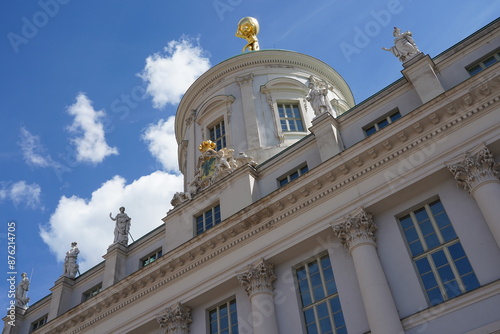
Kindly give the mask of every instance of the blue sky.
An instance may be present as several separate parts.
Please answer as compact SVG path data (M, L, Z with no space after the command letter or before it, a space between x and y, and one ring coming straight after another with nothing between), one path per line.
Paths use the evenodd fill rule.
M390 0L336 1L261 1L237 0L179 1L163 0L135 1L19 0L0 3L0 79L0 239L2 270L7 279L7 227L12 220L16 225L16 272L31 275L30 296L33 302L50 293L49 289L62 273L62 260L72 241L77 241L81 252L79 258L81 273L97 264L113 240L113 223L107 216L123 205L132 220L131 233L135 240L161 224L173 194L182 189L182 178L177 169L177 150L173 129L176 108L182 94L195 79L210 67L240 53L246 42L234 36L238 20L246 16L257 17L261 27L259 38L261 49L287 49L311 55L334 67L349 84L357 104L401 77L402 64L391 54L380 49L392 45L392 31L394 26L411 31L420 50L433 57L498 17L500 12L500 2ZM1 283L0 304L7 305L7 283Z

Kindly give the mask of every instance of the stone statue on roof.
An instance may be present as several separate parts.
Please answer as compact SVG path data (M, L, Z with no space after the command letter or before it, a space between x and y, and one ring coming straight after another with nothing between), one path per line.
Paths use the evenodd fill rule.
M401 33L400 29L394 26L393 36L395 37L394 41L394 45L390 48L386 48L382 47L382 50L389 51L395 55L403 63L412 58L416 55L420 53L420 51L417 46L412 37L412 33L408 31Z
M77 273L78 273L79 266L77 262L77 257L79 253L79 250L77 246L77 242L72 242L71 244L71 248L66 254L64 265L64 272L63 276L74 279L75 278Z
M21 280L17 287L15 297L17 302L16 305L17 306L21 308L26 309L28 308L28 303L30 300L30 298L26 296L29 289L30 283L26 273L22 273L21 276Z
M110 212L109 216L112 220L116 222L115 226L114 235L114 240L113 244L118 243L127 246L128 244L128 237L131 223L131 219L125 212L124 206L119 208L120 213L119 213L113 218Z

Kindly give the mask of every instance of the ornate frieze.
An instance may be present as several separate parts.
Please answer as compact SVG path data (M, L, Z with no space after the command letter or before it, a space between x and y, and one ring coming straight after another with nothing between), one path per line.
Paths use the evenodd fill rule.
M499 171L500 165L496 163L492 154L484 144L470 152L466 152L464 157L455 163L447 164L448 168L454 176L457 182L458 187L465 190L470 193L479 185L485 182L499 181L500 173Z
M375 232L377 228L374 223L372 215L366 211L361 207L356 214L345 217L343 222L334 226L333 229L335 234L341 241L344 246L350 250L355 246L361 243L371 243L375 244Z
M263 292L267 292L272 293L273 289L272 284L276 277L273 269L273 265L266 262L263 258L256 263L249 265L245 271L237 276L240 283L245 289L249 297L256 293Z
M180 303L178 303L166 309L160 314L157 315L157 320L160 325L160 327L165 329L165 334L182 334L189 333L189 325L192 321L191 314L191 308Z

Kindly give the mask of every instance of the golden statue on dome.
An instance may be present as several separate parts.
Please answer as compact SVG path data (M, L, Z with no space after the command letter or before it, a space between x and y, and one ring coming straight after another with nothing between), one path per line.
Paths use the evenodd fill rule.
M240 20L238 24L238 28L236 33L236 37L244 38L248 42L243 49L242 52L249 51L254 51L259 50L259 45L257 37L260 28L258 22L255 18L251 17L245 17Z

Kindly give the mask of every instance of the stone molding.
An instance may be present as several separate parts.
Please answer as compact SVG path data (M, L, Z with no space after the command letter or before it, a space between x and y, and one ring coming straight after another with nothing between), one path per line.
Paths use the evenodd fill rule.
M376 247L376 241L375 234L377 227L374 222L371 214L365 211L364 207L360 207L357 211L345 217L342 222L334 226L333 227L334 232L341 242L350 252L357 246L361 244L370 244Z
M273 269L273 265L267 262L263 259L261 259L255 263L248 266L245 271L237 275L237 277L240 283L244 288L250 298L257 293L272 293L273 289L272 283L276 280L276 276Z
M145 268L145 272L139 271L136 276L128 277L122 284L118 282L108 293L104 292L100 294L102 299L98 303L81 304L76 307L84 307L79 314L75 309L74 316L59 323L57 317L51 326L44 326L47 331L40 332L53 334L60 333L75 334L80 332L136 301L208 262L242 243L248 242L278 225L301 210L318 203L341 188L348 187L359 179L383 166L410 154L424 144L466 122L482 110L492 106L500 101L500 96L481 95L472 89L466 94L478 96L475 107L464 106L463 94L443 105L429 108L440 115L438 124L433 124L429 119L429 128L425 125L425 131L412 131L413 124L423 124L430 112L425 112L424 106L414 111L415 115L419 115L413 123L408 122L408 140L398 146L387 148L384 143L392 139L373 140L373 145L365 145L365 150L357 153L357 157L366 153L366 163L359 167L354 162L341 160L331 163L329 169L318 169L319 176L309 172L301 178L302 182L287 185L281 189L283 196L277 195L275 201L258 202L243 213L230 217L234 222L227 221L217 227L220 232L212 234L211 238L194 247L191 242L185 247L181 247L169 256L164 256ZM486 81L482 79L482 85L488 85L490 93L500 86L500 75ZM292 194L301 199L292 205L283 205L281 209L277 208L276 202L287 203L283 199ZM353 168L348 175L342 172L342 167L346 165ZM394 139L402 131L394 129ZM459 91L464 89L459 85L452 89ZM435 103L438 97L426 105ZM344 156L350 156L348 148ZM482 102L477 100L482 96ZM377 138L375 133L372 138Z
M457 158L455 162L446 164L448 168L453 175L457 182L457 186L471 194L472 194L477 187L485 183L494 182L499 182L500 174L500 164L496 163L492 154L484 143L481 145L466 153L461 157Z
M180 303L178 303L166 309L161 313L156 316L161 328L165 328L165 334L182 334L189 333L189 325L192 321L191 314L191 308Z

